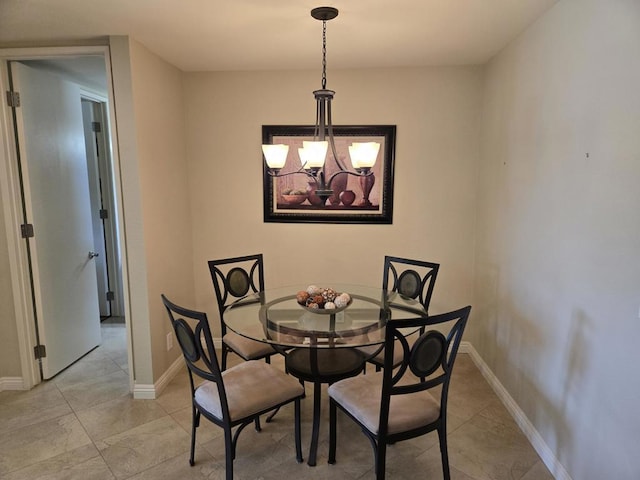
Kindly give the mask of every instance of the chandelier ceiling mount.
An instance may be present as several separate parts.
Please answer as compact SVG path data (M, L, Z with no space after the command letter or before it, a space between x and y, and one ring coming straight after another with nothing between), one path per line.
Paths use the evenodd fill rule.
M299 169L285 173L279 173L286 163L289 149L289 145L263 145L262 148L269 175L273 177L281 177L296 174L304 174L311 178L317 186L316 195L321 198L323 207L326 201L333 193L331 186L332 181L338 174L345 174L367 178L363 205L369 205L368 194L374 181L372 169L376 161L380 144L372 142L364 143L354 142L349 148L349 153L354 171L347 169L340 160L335 145L333 128L331 116L331 105L335 92L326 88L326 22L338 17L338 10L333 7L324 6L311 9L311 17L323 22L322 37L322 68L321 89L313 91L316 102L316 119L315 123L313 141L303 141L303 147L298 149L301 165ZM338 168L336 172L326 179L325 162L329 148Z

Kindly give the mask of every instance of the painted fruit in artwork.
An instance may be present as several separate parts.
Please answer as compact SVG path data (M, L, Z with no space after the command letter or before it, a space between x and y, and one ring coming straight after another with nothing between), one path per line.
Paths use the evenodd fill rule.
M354 192L351 190L344 190L340 195L340 199L343 205L346 206L350 206L354 201L356 196Z

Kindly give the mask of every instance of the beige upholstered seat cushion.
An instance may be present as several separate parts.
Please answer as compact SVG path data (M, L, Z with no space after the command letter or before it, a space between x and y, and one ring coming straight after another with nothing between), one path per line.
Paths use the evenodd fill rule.
M404 352L400 344L397 340L394 347L393 362L394 367L400 365L404 357ZM363 352L367 357L373 355L379 348L380 350L380 345L370 345L372 346L359 347L359 350ZM384 363L384 358L385 352L384 348L369 360L367 360L382 366Z
M251 360L264 357L264 356L276 353L272 346L270 344L249 339L234 332L229 331L223 338L223 342L246 360Z
M372 432L377 435L378 428L382 387L382 372L377 372L346 379L335 383L328 388L329 395ZM388 434L399 433L432 423L439 418L440 410L439 404L428 391L400 395L391 396L388 426Z
M232 421L251 415L279 404L302 394L305 390L296 379L270 365L260 361L247 361L231 368L222 373L230 414ZM222 418L221 408L217 385L213 382L205 381L196 389L195 398L200 406L218 418Z

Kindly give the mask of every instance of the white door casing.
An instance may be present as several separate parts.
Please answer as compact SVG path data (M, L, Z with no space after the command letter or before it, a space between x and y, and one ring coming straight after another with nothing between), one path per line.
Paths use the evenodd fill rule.
M20 93L20 107L16 109L16 125L22 169L26 216L34 228L35 235L30 241L37 329L40 343L46 346L46 356L42 361L42 377L49 379L100 343L100 332L95 263L89 256L93 243L87 169L83 129L80 90L78 86L49 73L39 71L18 62L11 62L11 72L14 89Z

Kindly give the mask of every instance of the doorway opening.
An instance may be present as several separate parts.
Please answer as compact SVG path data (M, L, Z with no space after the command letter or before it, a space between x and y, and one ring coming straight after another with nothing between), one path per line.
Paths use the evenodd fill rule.
M114 189L112 185L113 177L109 152L110 139L106 100L85 92L81 98L83 123L87 161L91 210L92 230L94 239L99 309L101 322L112 317L123 317L121 301L123 296L120 269L121 260L118 241Z
M130 339L124 294L121 237L121 210L116 185L120 180L114 163L112 134L115 121L111 106L108 47L74 47L58 54L37 54L1 58L3 75L12 92L8 95L10 114L5 110L5 124L12 124L15 144L9 151L6 170L10 172L10 205L6 207L19 223L15 237L22 237L10 249L9 255L15 254L17 269L12 269L12 281L18 283L21 296L16 313L24 387L29 388L42 381L52 378L102 343L100 323L109 318L108 325L122 324L126 365L131 357ZM17 228L4 218L8 230ZM133 385L132 373L129 369L129 385ZM75 292L75 297L66 297L67 292ZM69 217L77 218L75 223L69 223ZM78 303L82 308L71 308Z

